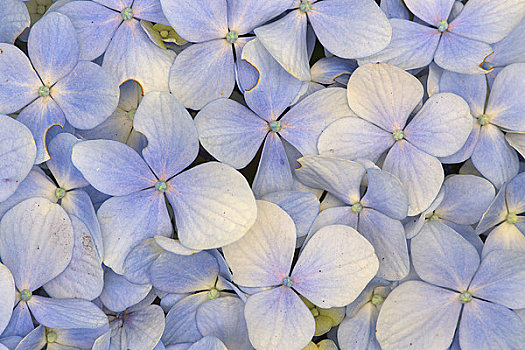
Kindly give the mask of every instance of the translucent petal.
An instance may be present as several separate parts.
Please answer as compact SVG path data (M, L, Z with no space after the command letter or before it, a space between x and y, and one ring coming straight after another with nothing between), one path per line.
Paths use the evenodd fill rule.
M441 39L434 57L435 63L443 69L465 74L484 74L485 70L480 67L480 63L493 52L491 46L484 42L471 39L449 32L445 32L441 35Z
M448 20L451 11L455 1L453 0L433 0L421 2L416 0L405 0L406 5L414 15L421 19L427 23L432 25L437 26L439 21L444 20Z
M24 29L29 27L30 23L30 18L26 7L20 1L14 0L5 0L0 7L0 16L3 20L0 26L0 42L10 43L14 43L16 38L24 31Z
M109 268L106 268L103 278L104 280L104 287L100 296L100 300L104 305L105 307L114 312L121 312L143 300L148 294L152 288L150 284L141 285L132 283L125 279L123 275L118 275Z
M192 294L177 302L166 315L166 325L164 334L162 336L162 342L167 345L178 343L190 342L194 342L201 338L202 336L197 327L196 318L196 313L199 307L209 300L206 292L199 292L201 293Z
M366 192L361 201L363 206L372 208L396 220L402 220L407 216L408 208L408 196L405 189L400 180L388 172L377 169L366 169L367 188Z
M48 149L51 159L46 162L46 164L61 188L68 190L88 186L89 184L83 177L73 164L71 159L72 147L81 140L68 133L60 133L51 140Z
M8 268L4 265L0 264L0 299L3 301L0 305L0 332L3 332L6 327L10 321L13 309L15 305L15 283L12 275Z

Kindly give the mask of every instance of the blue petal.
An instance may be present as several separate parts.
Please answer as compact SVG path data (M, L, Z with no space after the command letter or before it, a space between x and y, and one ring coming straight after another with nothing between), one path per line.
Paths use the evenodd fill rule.
M88 186L89 184L83 177L81 173L76 169L71 160L71 154L73 146L81 140L72 135L67 133L60 133L50 141L48 149L51 159L46 162L46 164L61 188L68 190Z
M14 309L9 323L2 334L2 336L19 336L24 337L28 334L35 328L31 314L28 307L27 303L23 302L19 302L17 306Z
M224 344L221 340L213 336L207 336L205 337L204 337L200 340L189 347L188 350L228 350Z
M293 2L293 0L269 0L262 2L258 0L227 0L228 14L228 28L235 31L241 35L251 32L255 28L267 22L273 18L279 15L289 8Z
M485 70L480 67L480 63L493 52L491 46L483 42L474 40L449 32L445 32L440 36L442 37L435 54L434 58L437 65L444 69L459 73L468 74L484 74Z
M133 0L92 0L95 2L105 6L116 11L120 11L127 7L131 6L133 2Z
M453 0L431 0L422 2L417 0L405 0L406 5L414 15L421 19L427 23L432 25L437 26L439 21L444 20L448 20L451 11L455 1Z
M122 327L114 331L111 341L111 346L120 349L130 349L135 346L139 349L153 349L159 342L165 327L165 322L163 310L157 305L149 305L149 306L128 313Z
M201 338L202 336L198 330L196 320L195 318L197 310L202 304L209 300L206 292L202 292L190 295L176 303L171 309L166 316L166 330L162 336L162 342L167 345L178 343L190 342L194 342Z
M358 349L376 350L380 348L375 336L375 331L378 312L377 308L371 303L367 303L362 307L360 308L356 314L351 317L348 314L338 327L337 336L339 344L342 350Z
M165 181L177 174L193 162L197 156L199 147L197 131L190 115L179 101L172 95L166 92L153 92L146 95L141 102L136 112L133 124L135 129L143 134L148 139L148 146L142 150L142 154L149 166L160 180Z
M104 287L100 296L100 300L104 305L105 307L114 312L121 312L143 300L149 293L152 287L150 284L135 284L130 282L121 275L116 274L114 271L106 267L104 275Z
M36 147L32 136L30 130L20 123L7 116L0 114L0 202L4 201L14 193L29 173L33 165L36 155Z
M324 84L332 84L345 78L348 78L351 74L358 66L355 60L342 59L335 56L329 57L324 57L320 59L311 67L312 81L317 83Z
M0 18L2 18L2 22L0 25L0 42L9 43L14 43L15 39L24 31L24 29L29 27L30 23L30 19L28 11L24 3L17 0L5 0L0 5Z
M16 347L16 350L22 350L43 349L47 342L46 337L46 330L44 326L40 325L28 334L20 341Z
M3 301L0 305L0 335L7 326L11 318L12 313L15 305L15 283L12 275L8 268L4 265L0 264L0 299Z
M28 52L32 63L45 86L50 87L55 83L70 73L77 64L79 59L79 44L74 27L68 17L59 13L51 12L36 23L31 29L28 41Z
M525 212L525 176L522 172L520 174L511 179L508 183L505 190L506 194L506 201L509 212L517 214Z
M150 268L152 264L160 255L164 251L155 242L154 238L149 238L136 245L128 254L124 263L124 275L130 282L138 284L150 284Z
M168 25L168 22L164 14L159 0L134 0L132 4L133 16L139 19L163 24Z

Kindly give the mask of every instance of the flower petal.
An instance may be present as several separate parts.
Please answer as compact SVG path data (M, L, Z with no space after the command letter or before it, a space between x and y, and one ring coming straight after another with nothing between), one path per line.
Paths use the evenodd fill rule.
M163 251L163 249L157 245L153 238L149 238L136 245L128 254L124 262L124 275L126 279L135 284L150 284L150 268L153 263L160 255ZM161 238L165 236L157 236Z
M236 242L223 247L224 256L233 274L233 279L237 284L247 287L265 287L283 284L282 280L289 275L296 241L295 225L289 215L275 204L265 201L257 201L258 216L256 221L245 236Z
M314 304L322 308L339 307L348 305L359 295L371 279L376 275L379 265L373 246L362 236L352 228L342 225L330 225L322 228L313 235L303 249L291 275L294 289Z
M309 309L299 297L289 287L279 287L266 291L260 292L249 297L244 310L250 340L252 344L256 349L265 350L276 349L299 350L306 346L314 334L315 328L315 321Z
M243 168L254 158L262 143L269 129L267 122L239 103L233 100L222 98L210 103L200 110L195 119L195 125L199 134L199 139L203 147L215 158L220 161L230 165L237 169Z
M437 26L439 21L448 19L453 6L455 1L453 0L435 0L427 1L423 2L415 0L405 0L406 5L412 13L427 23L432 25Z
M157 305L151 305L132 312L128 315L126 320L120 330L123 333L117 334L112 338L111 346L114 346L118 349L130 349L135 346L139 349L153 349L159 342L165 328L165 324L164 313L161 307Z
M439 88L440 92L447 92L455 94L461 97L469 104L472 116L478 117L484 114L486 98L487 98L487 81L485 76L481 75L461 74L448 71L444 71L439 82Z
M79 171L74 166L71 159L72 147L81 140L68 133L60 133L50 141L48 149L51 159L46 162L46 164L61 188L68 190L88 186L89 184Z
M131 283L121 275L119 275L114 272L110 268L106 268L103 277L103 289L100 295L100 300L106 308L114 312L121 312L130 307L138 303L146 297L152 288L151 285L147 284L142 285Z
M255 28L278 16L291 7L293 0L269 0L262 2L258 0L227 0L228 14L228 28L235 31L239 34L245 34L250 32Z
M29 28L30 24L30 18L25 4L15 0L5 0L0 6L0 18L2 18L2 22L0 25L0 42L9 43L14 43L17 37L23 32L25 28Z
M402 220L407 216L408 208L408 196L404 187L399 179L387 172L376 169L366 169L367 189L365 194L361 201L363 206L372 208L396 220Z
M71 157L74 165L82 174L86 180L98 190L107 194L117 196L122 196L153 186L156 182L155 177L142 158L132 149L128 146L116 141L108 140L91 140L77 143L73 148Z
M53 203L46 199L36 197L24 201L13 208L4 215L0 224L0 254L3 262L12 273L18 290L28 289L33 291L60 274L67 266L71 260L73 248L73 229L67 213L58 205Z
M441 222L435 221L429 221L423 227L421 231L416 237L412 239L411 246L412 260L417 274L426 282L452 289L461 292L467 290L471 280L479 266L480 259L476 249L455 231Z
M338 342L341 350L360 349L366 349L375 350L380 348L375 336L375 331L378 314L377 308L371 303L367 303L358 310L356 314L351 317L347 316L341 323L338 328L337 335Z
M173 208L179 241L185 246L194 249L208 249L223 246L233 242L241 238L255 222L256 214L256 207L254 197L245 178L237 171L226 165L214 162L209 162L197 166L178 175L169 181L166 194Z
M493 52L491 46L484 42L471 39L449 32L444 32L441 36L441 40L435 53L434 59L436 64L445 70L449 70L457 73L470 74L484 74L486 71L481 68L480 63Z
M202 109L208 103L219 98L228 98L232 93L235 83L234 60L232 48L231 44L224 39L220 39L192 45L180 53L176 58L169 72L169 83L170 91L182 102L185 107L196 110Z
M0 305L0 332L3 332L10 320L15 304L15 283L12 275L8 268L4 265L0 263L0 299L3 301Z
M189 347L188 350L228 350L228 349L221 340L213 336L206 336Z
M196 318L196 313L199 307L209 300L206 292L199 292L188 296L177 302L168 312L165 319L166 325L164 334L162 336L162 342L167 345L188 342L194 342L202 337L197 327Z

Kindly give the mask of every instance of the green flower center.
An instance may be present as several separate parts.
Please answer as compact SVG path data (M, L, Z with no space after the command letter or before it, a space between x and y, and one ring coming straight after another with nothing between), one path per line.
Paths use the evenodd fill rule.
M125 7L121 12L121 17L124 21L128 21L132 19L133 17L133 10L129 7Z
M32 297L32 292L30 290L26 289L25 289L21 291L20 295L22 300L25 301L29 301Z
M287 287L292 287L294 282L293 281L291 277L289 276L287 277L285 277L282 281L283 285Z
M169 34L170 33L166 30L162 30L158 33L160 34L162 38L167 38Z
M164 193L166 190L167 186L166 182L162 181L158 181L155 185L155 189L160 192Z
M489 62L486 61L481 64L481 68L485 70L490 70L494 68L495 66L490 62Z
M54 343L57 339L57 334L54 332L51 331L46 334L46 339L48 343Z
M403 130L399 129L397 129L392 132L392 133L394 140L398 141L403 139L404 137L404 135Z
M61 188L57 188L55 191L55 196L57 199L61 199L66 195L66 191L65 190Z
M305 0L303 0L300 5L299 8L302 12L306 13L310 11L312 7L311 1Z
M232 30L233 31L229 31L226 36L226 39L229 43L234 44L238 39L238 34L237 32Z
M485 115L483 115L478 118L479 125L480 124L482 126L487 125L489 122L489 118Z
M430 221L438 221L440 219L438 215L434 213L427 219Z
M281 122L277 120L274 120L269 122L269 126L271 130L271 131L276 132L280 132L282 128L281 123Z
M363 209L362 205L358 202L354 204L353 204L351 208L351 209L354 213L359 214Z
M220 291L215 288L213 288L209 290L207 294L209 300L214 299L219 298L221 294Z
M437 28L441 33L446 31L448 29L449 25L447 21L446 20L442 20L437 23Z
M515 224L517 223L519 218L516 214L512 213L509 213L506 218L506 221L510 224Z
M472 301L472 295L468 292L464 292L459 295L459 299L461 303L468 303Z
M380 305L382 304L384 300L383 296L382 296L378 294L374 294L371 299L371 303L374 305Z
M41 86L38 90L38 94L40 97L44 97L48 96L50 91L48 87L46 86Z

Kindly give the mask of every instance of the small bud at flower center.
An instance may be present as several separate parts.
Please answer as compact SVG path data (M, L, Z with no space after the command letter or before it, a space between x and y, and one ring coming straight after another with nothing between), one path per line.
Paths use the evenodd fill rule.
M233 44L237 41L238 37L238 33L235 31L229 31L226 36L226 39L229 43Z
M310 11L312 7L311 1L305 0L303 0L300 5L299 8L302 12L306 13Z
M438 221L440 219L438 215L434 213L427 219L430 221Z
M167 186L166 182L162 181L158 181L155 185L155 189L160 192L164 193L166 190Z
M41 86L38 90L38 95L41 97L45 97L49 95L49 88L46 86Z
M271 131L276 132L280 132L282 128L281 123L280 121L276 120L269 122L269 126L271 130Z
M55 342L57 338L57 334L54 332L48 332L46 335L46 339L48 343L53 343Z
M395 129L392 134L394 139L394 140L398 141L403 139L404 137L404 135L403 130L399 129Z
M483 115L478 118L479 125L480 124L482 126L487 125L489 122L489 120L487 116L485 115Z
M442 20L437 23L437 27L438 29L441 33L446 31L448 29L449 25L447 21L446 20Z
M214 299L220 297L220 291L215 288L213 288L209 290L207 294L209 300Z
M132 19L133 17L133 12L131 8L129 7L125 7L121 12L121 17L124 21L128 21Z
M164 30L160 31L160 33L161 37L166 38L168 37L169 33L168 31Z
M469 292L465 292L460 294L459 299L461 303L468 303L472 301L472 296Z
M57 188L55 191L55 196L57 199L61 199L66 195L66 191L65 190L61 188Z
M351 208L351 209L354 213L359 214L362 210L363 209L362 205L358 202L354 204L353 204Z
M289 277L285 277L282 281L283 285L287 287L291 287L293 286L293 282L292 278L288 276Z
M509 213L506 218L506 221L510 224L515 224L517 223L519 218L516 214L512 213Z
M26 289L25 289L21 291L20 295L22 300L25 301L29 301L32 297L32 292L30 290Z
M372 304L375 305L381 305L383 303L384 299L381 295L377 294L374 294L371 300Z

